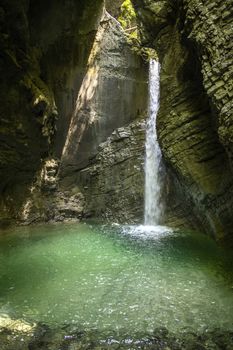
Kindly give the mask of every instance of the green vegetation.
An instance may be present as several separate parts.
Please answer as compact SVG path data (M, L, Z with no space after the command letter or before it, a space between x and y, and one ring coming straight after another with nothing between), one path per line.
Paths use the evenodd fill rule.
M128 29L135 25L136 21L136 14L132 4L131 0L125 0L121 6L121 13L118 19L124 29Z
M123 28L126 32L131 40L138 40L138 32L136 20L136 14L133 6L131 0L125 0L121 6L121 13L118 19Z
M145 61L149 61L152 58L157 60L158 56L155 50L151 48L144 47L141 43L139 32L136 19L137 16L131 0L125 0L121 6L121 13L118 19L118 20L122 26L123 30L124 29L128 39L128 43L130 44L133 51L137 54L141 56Z

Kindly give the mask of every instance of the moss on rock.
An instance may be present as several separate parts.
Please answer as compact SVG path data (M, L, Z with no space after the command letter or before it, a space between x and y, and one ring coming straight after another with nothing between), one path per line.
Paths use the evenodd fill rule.
M80 65L84 71L89 50L92 44L96 29L103 10L103 1L71 1L67 2L47 1L11 1L1 1L0 12L0 47L1 51L0 64L1 81L0 86L0 97L2 102L0 106L0 141L1 145L0 158L0 192L1 196L0 217L7 217L16 218L23 203L30 193L30 189L34 178L43 163L43 159L53 154L56 146L56 141L55 137L58 121L63 113L59 101L64 98L64 91L69 85L74 70ZM62 79L62 88L60 83Z
M190 222L196 222L197 228L204 230L218 239L228 235L233 235L232 224L233 201L232 196L233 185L232 178L232 111L230 107L232 103L231 84L230 79L232 68L231 46L230 37L233 33L230 25L233 15L229 8L229 3L221 3L217 0L212 1L192 0L177 1L167 0L162 1L148 0L133 0L137 15L141 22L140 29L142 46L156 48L162 65L161 76L161 104L157 122L158 135L163 154L171 177L170 181L176 186L171 187L167 198L177 198L174 210L181 208Z

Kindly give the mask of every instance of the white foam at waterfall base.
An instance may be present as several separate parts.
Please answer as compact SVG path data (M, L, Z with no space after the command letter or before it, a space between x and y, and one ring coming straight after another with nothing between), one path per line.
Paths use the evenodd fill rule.
M140 225L138 226L130 225L128 226L123 226L123 234L128 235L132 237L139 238L145 240L149 239L152 240L158 240L171 235L174 235L174 230L166 226L158 225L155 226L151 225Z
M145 225L158 225L160 222L161 214L162 210L160 202L161 190L161 186L159 176L161 160L161 153L157 138L156 125L156 119L159 108L159 103L160 83L159 79L160 71L160 63L154 60L150 60L149 71L149 112L146 131L146 144L145 167Z

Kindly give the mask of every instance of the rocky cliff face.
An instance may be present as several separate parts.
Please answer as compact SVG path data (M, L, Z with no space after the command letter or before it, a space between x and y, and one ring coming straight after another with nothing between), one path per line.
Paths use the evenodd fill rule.
M232 150L232 119L233 87L231 78L233 73L232 60L232 2L191 0L177 1L167 0L163 1L143 0L133 0L141 26L141 32L143 40L143 45L156 48L162 65L161 78L161 105L157 125L160 143L167 166L169 175L168 188L168 197L172 212L180 213L195 225L202 228L219 239L228 234L232 234L233 213ZM177 220L169 214L170 222Z
M1 100L0 114L1 114L0 139L1 145L0 160L1 175L0 179L1 205L1 218L6 220L17 216L30 193L37 173L43 166L44 159L49 157L63 147L64 141L64 130L69 123L61 120L69 118L73 104L74 95L77 91L85 71L87 58L94 39L103 10L103 1L79 1L78 5L75 1L64 2L60 1L51 1L48 5L47 1L11 1L1 1L0 14L0 20L1 32L0 36L1 58L0 64L1 76L0 90Z
M140 223L143 221L144 187L144 156L145 134L145 122L143 119L135 121L124 127L117 128L105 141L99 145L97 154L91 159L87 167L78 172L77 181L82 187L86 200L85 211L84 209L85 216L101 217L112 222L129 223Z
M51 220L79 219L84 216L100 214L106 217L108 209L104 206L114 196L115 206L122 207L117 201L122 199L124 191L128 195L128 178L141 161L144 150L140 122L138 128L129 126L135 119L140 119L145 112L147 101L147 67L137 55L133 53L118 22L104 11L104 2L100 1L89 1L49 2L19 1L3 2L0 12L2 58L1 63L2 80L0 92L2 96L0 141L2 146L0 154L1 178L1 219L6 220L14 218L27 223ZM122 192L118 195L118 190L112 190L108 196L109 187L105 181L112 176L112 161L102 163L98 157L99 147L103 150L104 142L115 142L111 137L112 133L118 133L118 129L126 127L129 142L125 146L125 137L119 137L116 142L119 148L124 147L133 148L129 144L132 138L132 144L137 142L141 153L136 150L132 154L129 168L123 178L119 179L120 166L116 165L115 169ZM88 192L85 178L80 174L93 166L95 158L98 167L105 169L99 173L98 180L102 185L100 189L93 180ZM135 212L134 207L143 206L142 192L143 184L143 177L141 172L140 181L131 190L135 197L135 202L131 201L125 211ZM115 156L113 152L117 152L117 147L113 146L112 150L107 146L110 158ZM95 202L92 196L92 185L99 200ZM120 214L116 212L118 219Z
M147 106L147 66L130 48L118 22L108 14L104 14L103 0L68 1L11 1L1 1L0 11L1 83L0 166L1 220L18 219L28 223L32 222L98 216L124 222L142 221L143 191L144 122ZM139 22L142 40L141 48L137 46L135 51L145 52L145 48L156 48L162 65L161 76L161 106L158 118L158 134L167 169L167 178L164 192L167 202L167 222L174 226L186 224L190 227L198 227L219 239L232 232L233 193L232 166L233 153L232 82L232 1L223 3L218 0L187 0L179 1L133 0ZM107 0L107 5L112 13L118 17L121 1L113 3Z
M143 169L139 163L143 162L144 148L144 139L140 135L141 125L136 123L134 128L128 127L131 122L144 116L147 108L147 67L138 56L131 51L124 34L118 22L112 17L106 13L101 21L87 65L87 70L77 97L76 105L71 120L62 154L59 175L60 186L64 188L71 188L75 182L85 194L87 204L84 211L84 215L109 217L109 211L113 220L124 221L127 217L133 220L142 220L143 196ZM131 183L131 189L129 185L129 178L138 177L134 174L139 167L140 173L139 180ZM139 206L141 215L136 216ZM114 133L120 137L113 137ZM95 178L94 173L99 174Z

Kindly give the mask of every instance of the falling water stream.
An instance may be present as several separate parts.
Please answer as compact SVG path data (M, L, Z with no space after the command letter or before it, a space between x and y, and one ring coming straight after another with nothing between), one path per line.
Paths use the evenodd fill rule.
M161 215L160 194L160 188L159 174L161 159L161 153L157 138L156 125L156 118L159 108L159 103L160 83L159 79L160 71L160 63L152 59L151 58L149 66L149 112L146 131L146 148L145 171L145 225L158 225L160 220Z
M0 235L0 350L51 349L73 350L80 349L157 349L161 350L170 349L184 350L189 349L232 349L233 335L233 262L231 253L218 246L208 237L198 233L176 231L159 225L161 217L159 169L160 171L161 155L156 134L156 118L159 107L159 63L151 59L150 66L149 93L149 115L146 136L145 192L145 225L138 226L104 225L91 224L43 225L12 228ZM36 325L37 329L30 339L22 328L15 330L16 325L24 322Z

